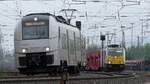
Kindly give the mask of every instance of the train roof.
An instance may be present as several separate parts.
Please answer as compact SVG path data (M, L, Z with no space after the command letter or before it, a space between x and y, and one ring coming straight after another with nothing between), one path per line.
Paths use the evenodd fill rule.
M24 16L36 15L45 15L50 16L50 15L54 16L52 14L48 13L30 13L32 14L28 14Z
M111 48L116 47L120 47L120 45L116 44L111 44L109 45L107 46L109 47L113 47Z
M69 24L69 22L62 16L56 16L52 14L48 13L30 13L32 14L28 14L23 17L34 15L44 15L51 16L55 18L57 22L63 23L74 27L77 27L71 24Z

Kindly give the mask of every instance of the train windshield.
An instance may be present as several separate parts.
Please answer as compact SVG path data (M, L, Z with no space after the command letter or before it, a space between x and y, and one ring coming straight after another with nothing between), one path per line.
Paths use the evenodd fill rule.
M48 39L49 35L49 32L48 25L37 25L39 26L35 25L31 25L33 26L23 26L22 32L22 36L23 40L27 40L36 39Z
M108 49L108 55L115 56L122 56L123 54L123 49L119 48L115 49L116 48L112 49Z

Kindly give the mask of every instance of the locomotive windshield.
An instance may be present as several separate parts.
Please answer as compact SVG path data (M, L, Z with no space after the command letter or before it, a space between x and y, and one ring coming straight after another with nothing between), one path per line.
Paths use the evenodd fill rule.
M123 54L123 49L119 48L115 49L116 48L112 49L108 49L108 55L115 56L122 56Z
M23 25L22 32L22 36L23 40L39 39L48 39L49 35L49 28L48 21L46 24L46 20L44 23L44 21L40 21L38 22L24 22Z

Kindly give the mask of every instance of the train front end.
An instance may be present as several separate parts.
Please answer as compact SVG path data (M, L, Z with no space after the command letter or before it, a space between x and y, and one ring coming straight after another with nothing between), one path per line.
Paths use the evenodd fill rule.
M111 47L113 46L109 47L111 46L107 47L105 61L107 71L123 71L125 67L125 49L123 47L115 46Z
M19 24L18 25L15 31L15 49L16 65L20 73L26 74L30 74L34 72L39 72L43 71L46 72L42 69L45 69L46 71L47 66L53 64L54 60L54 56L50 54L50 47L49 30L49 16L47 15L28 15L24 17L23 17Z

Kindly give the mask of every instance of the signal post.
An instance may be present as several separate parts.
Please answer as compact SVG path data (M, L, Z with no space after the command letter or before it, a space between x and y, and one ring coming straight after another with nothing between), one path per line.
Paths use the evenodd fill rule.
M104 70L104 41L105 41L105 35L101 35L100 39L102 41L102 44L101 45L102 45L102 52L101 52L102 62L101 62L102 63L102 70ZM101 60L100 61L101 61Z

